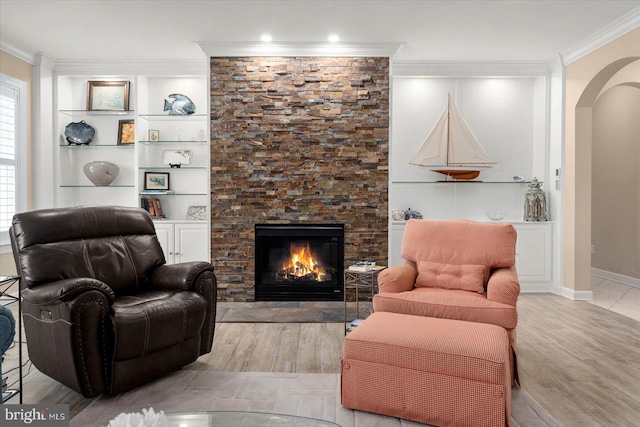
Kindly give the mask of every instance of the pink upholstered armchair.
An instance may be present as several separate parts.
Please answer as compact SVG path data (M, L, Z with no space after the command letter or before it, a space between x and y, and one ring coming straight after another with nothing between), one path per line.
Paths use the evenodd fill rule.
M507 330L512 350L513 381L517 381L516 348L517 300L520 290L515 264L516 231L512 225L504 223L483 223L465 220L440 221L411 219L406 224L401 251L402 257L406 260L404 264L384 270L378 276L379 293L374 297L373 304L374 310L422 316L460 320L499 325Z

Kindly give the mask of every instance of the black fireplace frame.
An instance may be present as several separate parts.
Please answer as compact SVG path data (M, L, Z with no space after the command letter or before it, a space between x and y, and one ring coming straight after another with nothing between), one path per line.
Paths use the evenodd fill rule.
M256 301L344 301L344 224L319 224L296 223L292 224L255 224L255 277L254 288ZM317 283L311 286L304 286L294 283L272 284L263 284L260 274L258 262L263 258L263 245L258 243L260 237L283 237L284 230L291 237L311 237L339 237L336 271L336 280L330 284Z

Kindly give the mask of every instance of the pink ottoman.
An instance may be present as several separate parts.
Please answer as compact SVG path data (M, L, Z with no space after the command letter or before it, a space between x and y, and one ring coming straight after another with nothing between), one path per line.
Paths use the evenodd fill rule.
M485 426L510 426L511 385L509 359L509 340L505 329L495 325L384 312L375 312L345 338L342 363L341 398L344 407L406 419L439 426Z

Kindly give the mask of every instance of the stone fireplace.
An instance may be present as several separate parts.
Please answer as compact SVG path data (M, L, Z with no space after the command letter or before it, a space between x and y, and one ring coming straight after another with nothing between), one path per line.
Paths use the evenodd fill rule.
M212 57L211 62L211 253L219 285L219 299L226 301L252 301L256 298L254 284L256 276L255 243L256 224L338 224L344 228L344 264L348 265L358 260L369 260L386 265L387 253L389 98L389 60L385 57Z

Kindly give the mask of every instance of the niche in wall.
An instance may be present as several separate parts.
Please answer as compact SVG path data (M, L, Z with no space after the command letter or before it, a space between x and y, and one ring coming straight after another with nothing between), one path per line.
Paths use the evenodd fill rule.
M491 78L477 77L460 78L434 77L401 77L393 79L391 156L390 167L390 207L405 210L409 208L420 211L426 219L450 219L461 218L487 221L486 211L504 211L506 221L522 221L524 194L528 188L526 184L513 184L513 177L517 175L528 181L535 177L545 182L547 166L545 162L547 147L545 115L546 111L546 81L544 77ZM478 179L482 184L463 184L433 183L445 179L443 175L413 166L409 162L446 107L449 92L461 114L491 159L497 163L492 168L482 171ZM544 183L543 189L548 189L549 183Z

